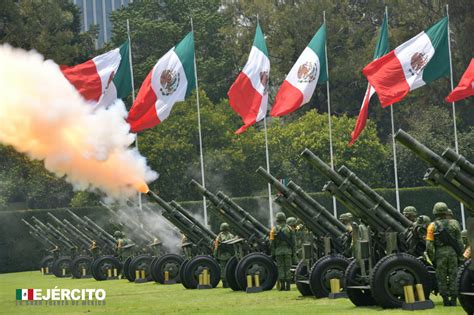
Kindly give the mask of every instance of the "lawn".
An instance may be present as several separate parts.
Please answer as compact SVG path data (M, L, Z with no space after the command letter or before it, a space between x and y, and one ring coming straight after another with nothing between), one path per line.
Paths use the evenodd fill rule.
M294 286L291 292L280 292L275 290L253 294L248 294L241 292L234 292L229 289L218 288L210 290L187 290L181 284L171 285L160 285L153 282L138 284L130 283L125 280L114 280L98 282L93 279L62 279L51 276L43 276L38 272L23 272L19 273L0 274L0 314L35 314L48 313L81 314L87 313L102 314L130 314L134 313L145 314L182 314L186 313L211 314L344 314L364 314L379 312L386 314L409 314L409 312L400 310L383 310L377 307L363 308L356 308L349 300L343 299L334 300L309 298L302 298ZM56 287L61 288L77 289L90 288L101 288L107 290L106 305L89 306L77 305L16 305L15 294L18 288L51 289ZM437 308L419 312L423 314L464 314L462 307L449 308L443 307L439 297L433 297Z

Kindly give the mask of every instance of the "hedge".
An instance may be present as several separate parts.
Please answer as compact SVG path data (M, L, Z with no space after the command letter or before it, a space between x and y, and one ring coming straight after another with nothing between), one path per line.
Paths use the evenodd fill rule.
M27 227L21 221L21 217L29 221L32 215L43 221L48 221L46 212L51 212L60 219L68 217L63 208L56 209L45 209L23 210L0 211L0 220L3 225L0 231L0 273L37 269L37 265L44 253L40 244L29 235ZM409 204L415 206L420 214L424 214L432 217L431 212L434 203L444 200L453 211L457 219L460 220L460 204L438 187L416 187L414 188L405 188L400 190L401 209ZM236 202L262 222L268 225L268 198L264 196L233 198ZM80 216L87 215L111 233L116 228L110 220L106 211L99 207L71 209ZM202 200L200 201L186 201L180 203L193 213L202 217ZM329 194L319 192L310 194L332 212L332 198ZM376 191L392 204L395 205L395 189L376 189ZM220 220L209 208L208 210L211 227L214 231L218 230ZM347 211L339 202L337 208L339 214ZM274 212L279 211L279 207L274 203Z

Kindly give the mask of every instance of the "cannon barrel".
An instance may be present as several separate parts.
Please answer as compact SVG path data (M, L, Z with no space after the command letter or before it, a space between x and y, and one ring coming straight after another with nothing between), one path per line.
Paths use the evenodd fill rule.
M44 233L49 233L53 238L57 240L61 243L66 247L69 248L73 248L75 247L70 240L61 233L58 231L50 224L49 223L45 224L38 219L34 216L30 218L41 228Z
M452 149L448 148L443 152L442 157L452 162L456 162L460 167L463 171L467 172L469 175L474 176L474 165L463 156L457 153Z
M190 221L197 226L211 238L214 239L218 236L217 235L205 226L194 217L185 209L178 203L173 200L169 202L173 207Z
M221 191L217 191L216 195L227 204L236 212L240 214L240 216L247 220L251 222L255 228L259 230L263 235L268 235L270 231L270 229L266 227L248 212L241 207L229 197L224 193Z
M150 198L160 205L165 211L161 214L169 221L179 229L190 241L196 245L200 244L205 241L205 246L210 246L214 239L209 236L210 233L203 231L200 227L196 225L191 221L184 215L174 207L168 203L156 194L151 191L147 192L147 194Z
M109 245L114 246L117 242L117 241L112 235L107 232L102 228L94 222L89 217L85 216L83 216L84 221L88 223L88 227L89 226L98 233L99 236L103 236L102 237Z
M250 222L245 220L220 198L215 195L211 192L205 188L193 179L190 183L204 196L212 203L212 206L208 208L215 211L218 215L222 217L224 221L228 223L233 231L235 233L239 236L244 239L250 239L254 235L262 237L260 231L253 226Z
M75 222L82 228L83 233L87 235L90 239L94 240L101 246L115 246L115 243L111 244L108 239L103 237L99 232L94 230L81 218L69 209L66 208L66 213L68 213L74 221Z
M37 240L41 243L42 243L44 247L48 247L48 245L54 248L54 247L58 246L56 244L49 239L44 235L42 235L40 231L30 224L30 223L23 219L21 219L24 224L30 229L29 234L31 235Z
M474 179L464 172L459 171L459 166L443 158L421 143L414 138L406 132L401 129L395 134L395 139L412 151L419 157L426 162L436 168L439 172L443 173L447 177L452 177L458 181L461 184L474 190Z
M339 237L343 233L345 232L345 228L342 223L338 221L321 205L314 200L311 204L301 196L302 192L300 187L293 183L292 187L299 191L293 190L279 182L276 178L269 173L263 168L259 167L256 172L261 175L291 202L292 202L297 206L294 211L298 211L298 217L306 222L313 220L318 222L327 232L331 236L335 238ZM312 198L308 196L306 197Z
M62 240L69 244L68 246L72 248L76 248L81 245L80 244L64 234L64 233L60 231L50 223L48 222L47 221L46 225L56 236L59 240Z
M86 247L90 245L90 243L85 240L79 235L74 231L65 226L66 225L51 213L49 211L47 214L49 218L53 220L55 224L63 230L65 234L72 243L78 247L82 246L86 246ZM57 227L58 231L60 230Z
M88 244L92 244L93 240L93 239L90 238L76 227L70 222L66 219L63 219L63 223L71 230L72 230L78 235L84 239Z
M355 185L350 179L343 176L334 170L308 149L305 149L301 154L308 162L331 180L335 185L331 191L334 195L335 189L335 186L340 193L339 197L342 195L346 197L346 202L352 203L354 206L359 208L358 214L354 213L354 215L358 215L364 223L369 224L369 221L376 221L381 220L389 226L389 229L401 233L407 229L398 219L391 216L389 212L383 207L381 203L374 200L362 190ZM349 210L353 211L354 207L349 207ZM388 229L379 231L382 232L388 231ZM377 225L372 225L373 227L377 227Z

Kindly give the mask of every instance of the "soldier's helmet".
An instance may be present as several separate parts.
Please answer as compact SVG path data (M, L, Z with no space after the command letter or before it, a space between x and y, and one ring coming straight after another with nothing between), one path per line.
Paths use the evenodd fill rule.
M278 212L276 215L276 222L281 223L286 222L286 215L282 212Z
M463 231L462 229L461 236L463 238L467 238L468 236L468 232L465 228Z
M220 230L221 232L225 232L229 231L229 227L228 223L225 223L225 222L220 225Z
M447 203L442 202L438 202L434 205L433 210L433 215L437 216L438 215L444 215L449 213L449 210L446 204Z
M114 232L114 238L121 238L123 237L123 233L120 231L118 230Z
M421 225L423 225L431 223L431 221L430 217L429 217L425 215L421 215L417 217L416 224Z
M293 226L297 224L297 219L294 217L288 217L286 220L287 225Z
M453 216L453 214L452 210L448 208L448 212L446 213L450 216Z
M353 219L353 215L350 213L344 213L339 216L339 220L342 221L352 221Z
M411 206L408 206L403 209L403 214L405 215L409 214L417 216L415 215L417 215L417 211L415 207Z

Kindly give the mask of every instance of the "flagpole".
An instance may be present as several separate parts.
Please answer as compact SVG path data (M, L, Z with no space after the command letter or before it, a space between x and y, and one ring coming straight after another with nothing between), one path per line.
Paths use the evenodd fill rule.
M327 44L327 39L326 37L325 48L325 59L326 63L327 85L326 83L327 91L327 96L328 118L329 135L330 149L330 161L331 169L334 170L334 158L333 153L332 132L332 126L331 113L330 98L329 77L328 65ZM333 212L335 217L337 217L337 208L336 199L333 195L332 199L333 201ZM326 25L325 10L324 12L323 10L323 22L326 27Z
M131 41L130 30L129 19L127 19L127 34L129 46L129 59L131 78L132 98L132 104L134 103L135 99L134 77L133 70L132 58L131 47ZM140 211L143 212L141 192L138 192L138 202ZM135 143L135 147L138 152L138 132L136 135Z
M447 3L446 5L446 15L448 19L448 30L447 28L448 34L448 46L449 54L450 76L450 82L451 90L452 92L454 88L453 79L452 57L451 48L450 33L449 22L449 8ZM455 106L455 102L452 102L453 124L454 134L455 146L455 150L459 155L458 139L457 132L456 115ZM462 225L463 229L466 229L465 214L464 205L461 201L460 205L461 211Z
M397 159L396 145L395 136L394 117L393 110L393 106L390 106L391 124L392 147L393 153L394 165L393 163L394 171L395 188L396 200L396 204L398 212L402 211L400 205L399 188L398 178ZM385 6L385 17L388 24L388 6Z
M203 159L202 136L201 127L200 108L199 93L196 62L195 52L194 55L194 70L196 90L196 99L197 107L198 125L199 142L200 156L200 166L201 170L202 186L205 188L204 161ZM204 222L207 227L208 225L207 208L206 199L207 197L203 196L203 200ZM191 29L194 35L193 21L191 17L190 21L191 23Z
M265 111L264 120L264 128L265 146L266 160L266 164L267 172L270 173L270 162L269 158L268 141L267 125L266 120L266 115L267 113ZM270 183L267 183L268 190L269 210L269 226L271 227L273 224L273 217L272 196L272 188ZM259 16L257 13L257 26L259 23Z

